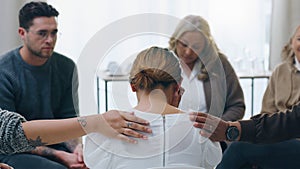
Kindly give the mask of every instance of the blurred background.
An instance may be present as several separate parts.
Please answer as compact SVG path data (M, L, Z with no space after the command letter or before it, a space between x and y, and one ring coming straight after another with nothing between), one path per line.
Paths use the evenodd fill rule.
M300 24L300 1L296 0L193 0L105 0L89 0L85 1L63 0L48 0L47 2L52 5L58 10L60 14L58 18L58 27L60 34L55 50L71 58L76 62L85 46L92 37L99 31L106 26L116 21L129 16L146 13L151 13L164 14L176 17L180 19L189 14L199 15L205 18L209 22L213 36L218 46L226 55L237 73L241 77L240 82L244 92L246 104L246 114L244 118L246 119L260 111L262 98L266 86L268 82L268 78L253 78L255 77L267 75L281 62L280 53L283 46L289 39L295 27ZM168 37L154 35L134 36L111 48L105 58L98 67L99 71L104 71L114 64L122 67L126 72L130 67L130 62L126 62L126 58L130 57L139 51L152 45L156 45L168 47ZM0 0L0 9L1 13L0 18L1 25L0 30L0 55L11 49L21 45L17 30L18 28L18 11L26 1L22 0ZM99 77L97 83L95 78L95 97L99 105L99 112L104 112L106 108L129 108L127 103L123 107L122 100L116 101L112 89L118 88L127 90L117 97L124 97L130 101L131 106L135 104L134 95L129 89L127 79L116 82L108 82ZM139 26L138 22L130 26ZM169 28L173 30L176 28Z

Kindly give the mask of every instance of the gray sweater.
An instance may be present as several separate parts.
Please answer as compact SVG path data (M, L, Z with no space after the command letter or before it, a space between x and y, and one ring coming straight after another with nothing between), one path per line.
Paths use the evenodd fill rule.
M0 154L9 154L23 152L32 150L35 148L34 145L30 145L30 143L27 139L22 128L22 127L21 123L25 121L26 121L25 118L17 113L11 112L4 110L0 109L0 128L1 126L0 133Z
M18 113L27 120L48 119L62 119L76 117L78 112L78 82L76 66L72 60L61 54L54 52L52 56L48 59L46 63L40 66L33 66L26 63L22 58L19 51L19 47L8 52L0 57L0 77L1 81L0 86L0 107L5 110ZM65 149L66 147L64 143L59 143L59 145L55 145L55 148L61 148Z
M78 108L78 93L77 95L78 84L77 73L75 63L70 59L62 55L55 52L53 54L43 66L32 66L24 62L19 52L20 48L17 48L1 56L0 63L0 77L1 81L0 86L0 107L6 110L19 113L28 120L45 119L61 119L75 117L77 116Z

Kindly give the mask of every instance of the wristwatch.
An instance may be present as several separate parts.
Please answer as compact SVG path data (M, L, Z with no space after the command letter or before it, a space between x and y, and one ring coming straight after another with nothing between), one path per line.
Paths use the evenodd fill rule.
M229 141L236 141L239 136L240 133L237 127L235 126L229 126L226 131L225 136L226 134L226 139Z

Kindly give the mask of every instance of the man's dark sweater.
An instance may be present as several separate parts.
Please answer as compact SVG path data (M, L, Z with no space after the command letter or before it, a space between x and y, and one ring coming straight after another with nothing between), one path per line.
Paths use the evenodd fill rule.
M70 59L64 56L54 52L53 54L43 66L32 66L23 61L19 52L20 48L16 49L11 51L2 56L0 60L0 77L1 81L0 86L0 107L3 109L20 113L23 116L28 120L39 119L56 119L76 117L76 112L78 109L78 95L77 91L78 87L78 81L76 69L74 62Z

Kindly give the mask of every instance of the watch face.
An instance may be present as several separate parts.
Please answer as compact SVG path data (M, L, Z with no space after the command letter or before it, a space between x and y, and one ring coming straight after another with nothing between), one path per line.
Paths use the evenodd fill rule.
M239 131L236 126L229 126L226 132L226 136L228 141L234 141L238 138L239 134Z

